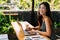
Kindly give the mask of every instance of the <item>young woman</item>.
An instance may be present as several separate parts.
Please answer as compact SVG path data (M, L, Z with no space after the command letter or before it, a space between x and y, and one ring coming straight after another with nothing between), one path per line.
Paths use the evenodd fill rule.
M34 29L38 28L37 29L39 30L30 31L32 32L36 32L40 34L41 35L43 35L50 38L51 40L55 40L55 35L53 25L53 21L51 17L50 7L48 3L47 2L43 2L39 5L38 18L38 23L39 25L38 26L33 28Z

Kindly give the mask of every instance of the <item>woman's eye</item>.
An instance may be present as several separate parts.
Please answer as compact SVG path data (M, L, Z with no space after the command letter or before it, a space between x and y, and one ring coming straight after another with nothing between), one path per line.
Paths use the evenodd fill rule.
M46 9L46 7L43 7L43 9Z
M38 7L41 9L46 9L46 7Z

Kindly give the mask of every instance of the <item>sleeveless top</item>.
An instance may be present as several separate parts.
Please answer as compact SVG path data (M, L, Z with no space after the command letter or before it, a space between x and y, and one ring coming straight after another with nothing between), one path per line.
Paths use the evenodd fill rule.
M48 37L52 40L56 40L56 38L54 30L54 26L52 24L51 27L52 32L50 37ZM46 32L46 27L45 22L42 22L41 29L40 31Z

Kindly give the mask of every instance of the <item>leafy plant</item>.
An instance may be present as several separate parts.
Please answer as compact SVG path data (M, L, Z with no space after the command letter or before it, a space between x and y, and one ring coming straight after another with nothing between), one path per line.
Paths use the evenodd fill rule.
M59 10L60 8L60 0L33 0L35 1L34 6L35 4L35 10L37 10L38 6L41 2L48 2L50 4L51 10Z
M15 18L18 18L10 15L4 15L4 13L2 12L0 12L0 34L5 33L14 33L14 31L12 27L11 22L17 21L17 19ZM23 21L23 18L21 18L20 21Z
M7 2L7 0L0 0L0 4L8 3Z
M54 22L54 25L55 29L60 28L60 22Z
M10 30L12 26L11 27L11 23L9 19L9 16L3 15L3 12L0 12L0 34L3 33L9 33L9 29Z

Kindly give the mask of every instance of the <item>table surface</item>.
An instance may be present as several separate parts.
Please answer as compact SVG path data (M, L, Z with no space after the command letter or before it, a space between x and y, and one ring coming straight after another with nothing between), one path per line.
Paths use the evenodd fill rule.
M44 36L40 35L29 36L25 36L22 28L22 25L20 25L16 22L11 22L12 25L15 32L16 32L16 37L17 35L18 40L23 40L27 37L32 38L32 40L34 39L32 37L40 36L40 40L46 40L44 39L49 40L50 40L50 39Z

